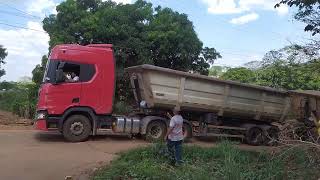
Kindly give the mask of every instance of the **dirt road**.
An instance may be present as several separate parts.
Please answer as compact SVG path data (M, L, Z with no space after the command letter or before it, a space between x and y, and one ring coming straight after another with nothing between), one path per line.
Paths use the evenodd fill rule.
M88 170L89 171L102 164L110 162L116 155L116 153L140 146L147 145L143 140L132 140L126 137L110 137L104 136L95 138L89 141L81 143L69 143L65 142L60 134L44 133L31 130L0 130L0 179L8 179L17 180L21 179L26 180L59 180L71 175L77 179L87 179Z
M116 157L119 152L138 147L148 145L145 141L137 139L133 140L125 136L100 136L93 138L86 142L78 143L71 143L65 142L62 135L56 133L40 132L32 130L11 130L16 127L11 127L0 130L0 179L20 180L56 180L65 179L65 176L71 176L75 179L79 179L83 180L88 179L89 174L93 169L109 162ZM270 147L257 147L245 145L239 145L240 149L251 150L259 150L264 151L270 149ZM204 147L215 146L214 142L210 141L198 141L194 140L190 145L196 144Z

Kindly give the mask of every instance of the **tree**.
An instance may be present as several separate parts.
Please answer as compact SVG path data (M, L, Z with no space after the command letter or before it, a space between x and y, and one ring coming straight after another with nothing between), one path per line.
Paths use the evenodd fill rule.
M221 57L219 53L213 48L202 48L202 44L194 30L193 23L188 19L187 15L176 12L169 8L165 8L159 7L153 8L151 3L142 0L138 0L132 4L117 4L111 1L91 0L66 0L57 6L57 15L51 15L43 20L43 29L48 32L50 39L50 48L57 44L66 43L77 43L82 45L86 45L92 43L110 43L114 45L115 56L117 67L117 99L127 92L128 80L124 75L124 68L145 63L178 70L197 72L203 74L208 74L208 69L215 59ZM125 97L129 95L123 95Z
M42 82L46 66L48 59L49 58L45 55L43 55L41 60L41 64L36 65L36 66L32 71L32 81L39 85Z
M136 1L134 4L119 4L109 1L103 2L100 0L68 0L57 6L58 15L51 15L43 20L43 26L50 36L50 48L57 44L66 43L76 43L84 45L91 43L113 43L117 62L117 68L122 69L129 66L147 63L169 68L186 71L193 71L202 70L197 66L206 66L221 56L214 48L207 48L202 49L202 43L198 38L192 23L185 14L178 13L169 8L161 8L160 6L153 9L152 4L141 0ZM203 61L198 62L201 53L203 56Z
M309 31L314 35L319 34L320 32L320 0L281 0L281 2L275 5L276 8L283 4L293 7L293 6L298 8L298 12L297 12L294 17L297 21L298 20L307 24L305 27L305 31Z
M3 90L8 90L13 89L16 85L16 83L15 82L11 82L4 81L0 82L0 91Z
M4 60L8 54L5 48L4 49L2 45L0 45L0 79L4 74L5 76L5 70L3 69L1 69L1 65L6 63L5 62Z
M292 45L284 47L278 50L274 50L267 52L262 61L262 66L256 71L257 75L257 84L276 88L289 89L307 89L318 90L320 86L319 78L319 70L312 68L319 67L319 63L317 59L319 59L317 51L302 46L296 45Z
M223 74L221 78L225 80L230 80L237 81L243 83L254 83L256 80L255 72L249 69L242 67L238 67L240 68L232 68L228 70L228 71Z
M243 66L251 70L255 70L259 69L262 65L261 61L260 61L254 60L256 61L251 61L244 64Z
M273 50L266 53L261 62L250 62L244 66L249 67L249 69L241 67L242 68L234 68L227 71L222 77L224 79L233 80L246 83L249 83L276 88L293 90L297 89L308 90L320 90L320 59L316 50L297 45L291 45L285 47L278 50Z
M224 66L212 66L209 70L209 76L217 77L218 78L222 76L226 71L227 73L227 70L231 68Z

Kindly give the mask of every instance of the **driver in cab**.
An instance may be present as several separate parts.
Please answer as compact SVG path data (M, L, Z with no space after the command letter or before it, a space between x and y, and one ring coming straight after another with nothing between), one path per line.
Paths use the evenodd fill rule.
M69 73L65 75L66 79L65 77L65 82L78 82L79 80L79 76L76 76L78 75L74 72L70 72L72 73L70 75Z

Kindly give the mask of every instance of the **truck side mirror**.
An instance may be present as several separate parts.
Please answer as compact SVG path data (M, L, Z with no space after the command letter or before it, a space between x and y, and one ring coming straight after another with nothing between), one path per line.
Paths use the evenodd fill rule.
M56 72L56 81L54 82L59 83L66 81L65 80L64 74L62 69L57 69Z

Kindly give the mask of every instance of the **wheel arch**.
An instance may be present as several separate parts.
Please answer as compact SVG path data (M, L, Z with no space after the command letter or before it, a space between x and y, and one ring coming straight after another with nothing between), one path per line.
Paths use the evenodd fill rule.
M63 125L64 123L70 116L75 115L83 115L87 117L90 121L92 128L92 135L94 135L96 134L97 120L98 119L93 109L89 107L71 107L64 112L60 122L59 128L61 128L58 130L62 130Z
M155 121L159 121L163 123L168 127L169 124L168 119L162 117L156 116L145 116L147 117L143 117L141 120L140 128L140 132L142 135L146 134L147 128L150 123Z
M146 134L147 128L150 123L154 121L159 121L164 123L168 128L169 124L169 121L170 123L169 119L163 117L155 116L146 116L141 119L140 132L142 135L145 134ZM190 126L191 130L192 128L192 123L189 121L185 119L184 120L183 124L184 123Z

